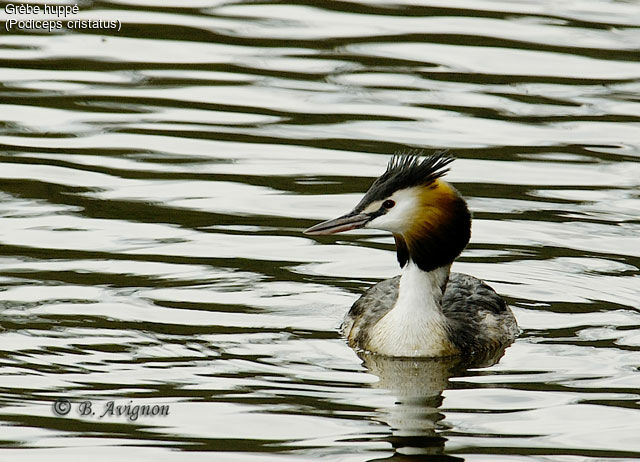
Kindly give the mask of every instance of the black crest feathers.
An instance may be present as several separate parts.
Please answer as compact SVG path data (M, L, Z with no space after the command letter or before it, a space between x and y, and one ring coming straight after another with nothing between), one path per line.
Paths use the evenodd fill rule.
M455 158L446 155L446 151L437 152L421 160L422 150L411 150L394 154L390 160L385 171L372 185L355 210L362 210L371 202L384 199L398 190L423 185L427 185L446 174L449 170L448 166Z

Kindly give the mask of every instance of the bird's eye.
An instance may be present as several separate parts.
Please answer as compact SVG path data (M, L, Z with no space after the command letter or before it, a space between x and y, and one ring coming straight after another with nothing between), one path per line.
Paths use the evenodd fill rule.
M392 199L388 199L384 201L382 205L385 209L389 209L395 206L395 201L391 200Z

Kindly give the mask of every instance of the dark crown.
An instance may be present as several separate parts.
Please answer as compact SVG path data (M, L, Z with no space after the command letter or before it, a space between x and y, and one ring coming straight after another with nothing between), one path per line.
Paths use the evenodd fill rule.
M357 211L363 209L369 204L377 200L382 200L392 195L395 191L416 186L426 186L443 176L450 170L446 167L455 159L446 155L446 151L437 152L421 160L419 156L422 152L414 150L394 154L388 163L386 171L374 182L356 208Z

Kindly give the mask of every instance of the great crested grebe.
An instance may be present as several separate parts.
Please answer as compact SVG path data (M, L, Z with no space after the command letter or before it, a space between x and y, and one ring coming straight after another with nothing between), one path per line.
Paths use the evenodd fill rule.
M465 201L454 187L442 180L453 158L438 153L422 159L412 154L397 154L392 157L385 172L375 181L355 208L346 215L320 223L306 230L305 234L324 235L360 228L372 228L392 232L395 240L398 261L402 269L401 275L381 281L369 289L353 304L342 325L343 333L354 348L389 356L414 357L436 357L485 353L503 348L512 343L519 332L515 317L503 299L490 287L482 281L466 274L450 273L451 264L469 242L471 229L471 216Z

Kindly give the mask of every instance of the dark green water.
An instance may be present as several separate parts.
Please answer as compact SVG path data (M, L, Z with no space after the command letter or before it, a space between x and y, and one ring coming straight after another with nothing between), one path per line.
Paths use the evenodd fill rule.
M640 7L636 2L576 0L572 2L420 1L253 2L126 0L80 3L74 19L120 21L121 29L65 29L53 34L4 27L15 15L2 10L0 40L0 413L0 458L10 460L215 460L234 461L309 460L351 461L427 459L429 455L468 461L614 461L640 458ZM409 148L448 149L457 158L449 178L467 198L475 216L472 241L453 269L486 279L511 305L524 332L497 365L452 371L447 362L402 362L356 356L336 332L343 314L366 286L398 273L391 237L367 230L318 240L302 234L303 228L350 210L396 150ZM168 406L168 415L117 415L115 406L128 406ZM51 407L57 399L70 399L70 413L58 417Z

